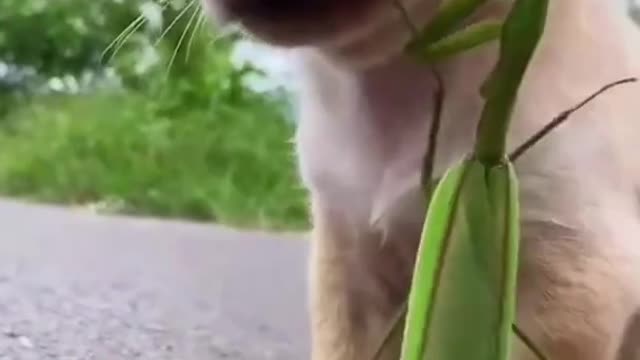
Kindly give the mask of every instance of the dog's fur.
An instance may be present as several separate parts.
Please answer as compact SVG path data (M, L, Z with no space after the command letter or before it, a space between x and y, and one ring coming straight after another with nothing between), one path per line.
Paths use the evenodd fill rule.
M296 141L302 178L311 193L313 221L311 271L312 360L368 360L401 303L406 299L424 213L420 184L421 163L430 119L430 102L436 83L431 70L400 54L412 33L391 0L206 0L205 6L222 21L237 21L252 35L274 45L290 48L299 61L303 83ZM640 307L640 161L636 156L640 143L640 85L631 84L610 91L574 115L573 119L544 140L516 163L521 185L523 227L522 266L519 282L518 323L552 360L615 360L629 320ZM640 39L635 27L614 0L551 0L546 31L520 90L510 137L510 146L516 146L558 114L610 81L640 74ZM440 64L447 94L437 152L436 173L440 173L469 152L482 103L478 89L497 59L495 42ZM414 26L425 25L437 8L439 0L403 0ZM509 10L509 0L490 0L476 17L503 16ZM515 359L534 359L525 349L516 348ZM398 359L398 343L383 358Z

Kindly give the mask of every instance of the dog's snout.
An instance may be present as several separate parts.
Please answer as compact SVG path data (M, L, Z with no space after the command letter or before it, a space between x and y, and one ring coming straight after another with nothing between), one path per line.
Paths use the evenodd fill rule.
M365 22L384 0L200 0L209 14L221 24L237 26L245 33L270 44L288 47L292 47L333 41L344 33L350 32L361 23Z
M228 2L228 11L232 16L240 18L253 18L269 20L284 20L294 17L302 17L321 13L329 9L328 3L332 0L234 0L236 1L224 0Z

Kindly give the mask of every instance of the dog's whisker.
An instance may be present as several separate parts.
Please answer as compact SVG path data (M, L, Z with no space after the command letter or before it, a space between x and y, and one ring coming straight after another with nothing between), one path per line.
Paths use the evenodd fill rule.
M192 47L196 34L200 31L201 31L203 25L206 21L206 17L202 8L200 8L199 13L198 20L197 20L188 42L187 47L186 59L188 60L191 52Z
M110 62L130 37L134 33L141 27L143 26L146 21L145 15L140 15L133 21L119 34L114 39L103 51L101 55L101 59L105 60L104 59L107 54L112 50L111 54L106 62Z
M156 46L161 42L168 33L177 23L194 5L198 4L198 0L190 0L190 1L178 14L161 34L157 40L156 39L155 46Z
M193 25L196 20L201 13L199 7L193 11L193 12L187 23L187 24L179 39L174 51L169 61L167 70L167 74L169 73L173 64L189 30ZM190 6L195 3L196 0L192 0ZM194 27L193 32L197 31Z

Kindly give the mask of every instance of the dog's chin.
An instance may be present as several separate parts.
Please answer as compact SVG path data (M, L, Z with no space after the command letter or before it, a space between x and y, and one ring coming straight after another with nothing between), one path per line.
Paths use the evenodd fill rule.
M395 22L368 23L364 26L357 22L343 24L329 28L325 24L316 26L311 23L290 23L277 25L246 21L239 24L239 30L248 38L274 47L297 50L319 54L334 62L352 69L367 69L383 63L401 54L411 35L410 30L404 26L400 26Z
M236 24L242 34L249 38L275 47L288 48L317 47L321 47L325 44L331 43L340 37L340 32L335 29L332 31L307 24L300 24L292 23L275 25L258 21L245 20Z
M247 38L253 41L257 41L276 48L301 51L305 53L312 53L321 56L335 64L354 70L365 70L386 62L403 51L405 40L409 37L399 34L381 34L380 38L368 37L350 40L352 33L348 28L342 32L332 32L314 31L308 28L283 31L282 28L274 29L242 26L240 30Z

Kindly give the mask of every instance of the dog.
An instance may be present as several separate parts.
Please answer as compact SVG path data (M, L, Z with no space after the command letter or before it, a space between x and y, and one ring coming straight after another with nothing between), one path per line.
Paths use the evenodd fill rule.
M368 360L382 340L408 295L415 258L425 214L425 204L420 178L438 82L433 70L440 74L445 91L434 171L438 175L470 153L483 101L479 89L497 61L498 42L483 45L433 65L424 65L404 52L416 29L426 25L438 9L441 0L203 0L203 6L218 24L238 24L248 36L288 51L301 80L297 128L295 142L301 178L309 192L313 227L311 233L310 286L311 360ZM518 291L517 324L550 360L614 360L620 351L627 326L640 308L640 164L634 153L639 150L640 120L640 85L630 84L612 89L574 114L571 119L515 162L521 190L522 241ZM550 0L546 29L519 90L508 140L510 149L522 143L557 115L608 83L640 74L640 46L636 25L626 15L623 6L611 0ZM510 0L488 0L473 16L473 20L505 17L511 6ZM379 359L399 359L401 340L395 339ZM525 348L515 344L513 360L537 359Z

